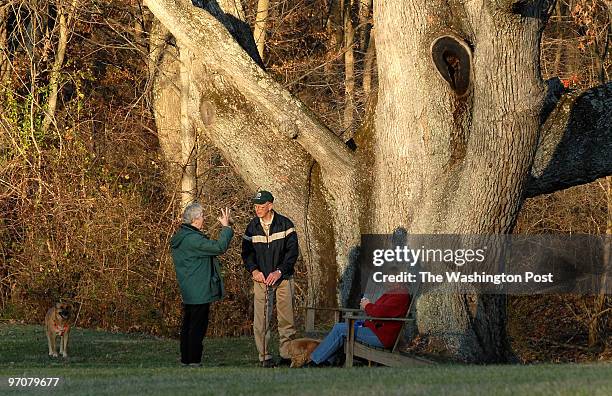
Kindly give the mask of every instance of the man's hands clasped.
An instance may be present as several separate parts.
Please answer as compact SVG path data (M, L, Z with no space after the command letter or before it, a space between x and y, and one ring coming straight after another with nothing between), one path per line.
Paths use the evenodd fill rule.
M275 271L269 274L264 283L268 286L272 286L281 276L281 272L278 270Z
M263 273L260 271L256 269L254 271L253 269L252 276L253 280L260 283L265 283L265 279Z
M282 276L281 271L277 270L269 274L267 278L266 278L262 272L256 269L252 272L252 276L253 280L257 282L266 284L267 286L271 286L278 281L281 277Z

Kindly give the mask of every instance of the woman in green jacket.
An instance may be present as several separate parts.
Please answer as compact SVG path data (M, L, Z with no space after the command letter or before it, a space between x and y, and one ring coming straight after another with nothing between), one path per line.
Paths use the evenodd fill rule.
M224 287L220 272L219 263L216 256L225 252L233 235L231 225L230 209L221 209L221 215L218 219L223 227L217 240L210 239L201 231L204 222L202 205L194 202L187 206L183 214L183 222L171 240L172 256L183 301L183 319L180 336L181 363L184 365L201 366L202 344L208 325L210 303L221 299L224 294Z

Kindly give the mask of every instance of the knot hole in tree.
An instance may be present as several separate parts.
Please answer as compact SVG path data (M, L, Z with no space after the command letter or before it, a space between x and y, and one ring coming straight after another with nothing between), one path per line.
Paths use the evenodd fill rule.
M441 76L448 82L451 88L458 96L462 96L466 94L470 86L472 53L471 49L465 41L453 36L445 35L434 40L431 47L431 52L432 60Z
M200 116L202 121L204 125L208 126L212 125L215 119L215 108L213 104L202 97L200 103Z

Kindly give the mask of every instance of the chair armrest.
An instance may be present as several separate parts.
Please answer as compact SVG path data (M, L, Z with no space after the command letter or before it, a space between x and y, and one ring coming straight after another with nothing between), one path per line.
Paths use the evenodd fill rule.
M345 315L346 320L347 319L356 320L373 320L390 321L407 322L415 320L414 318L405 318L407 317L400 318L394 317L396 318L388 317L374 317L363 315L353 315L349 313L349 314Z
M363 313L362 309L349 308L323 307L301 306L297 308L304 309L306 313L305 328L306 333L313 332L315 327L315 311L323 311L334 312L334 317L336 322L340 321L342 313L346 314L357 313Z
M302 309L308 310L323 311L329 311L350 312L363 312L363 310L359 308L343 308L337 307L339 308L331 307L322 307L304 306L300 306L297 308Z

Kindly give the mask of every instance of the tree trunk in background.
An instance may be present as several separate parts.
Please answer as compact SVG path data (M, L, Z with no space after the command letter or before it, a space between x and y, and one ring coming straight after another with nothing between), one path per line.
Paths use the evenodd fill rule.
M368 44L364 59L363 78L362 84L365 97L365 102L367 103L372 87L372 81L375 65L375 58L376 54L375 43L375 30L371 29L369 36L369 44Z
M612 249L608 243L604 252L604 266L601 281L601 286L599 295L595 296L594 303L593 315L589 323L589 328L588 345L592 347L598 344L602 339L602 330L607 328L607 321L610 315L603 315L608 291L606 290L607 278L607 274L612 264ZM604 48L599 61L599 76L600 83L604 83L605 79L605 75L604 62L609 51L610 39L612 32L612 0L605 0L608 12L608 20L607 35ZM607 204L607 221L606 234L612 238L612 176L607 176L605 182L605 192Z
M58 7L59 33L57 48L53 65L49 79L49 93L45 115L43 122L43 130L47 131L52 122L54 121L57 104L61 71L64 61L68 39L68 27L76 10L77 0L73 0L68 7L62 4Z
M359 0L359 55L359 68L362 74L363 103L367 103L372 84L372 76L375 58L374 35L374 31L372 30L371 15L373 4L373 0Z
M3 5L5 6L0 6L0 89L6 85L9 75L10 60L8 53L8 28L7 24L8 14L8 5Z
M561 61L565 46L565 44L561 38L561 30L560 26L562 22L561 2L559 0L556 4L556 8L555 10L557 19L556 23L557 23L555 31L557 36L554 38L558 40L556 47L555 57L553 63L553 75L558 76L561 69Z
M329 12L327 20L327 32L329 39L327 46L327 51L326 62L324 68L325 73L329 78L333 78L332 75L334 71L338 55L342 48L343 38L343 7L342 5L344 0L330 0Z
M144 0L149 8L180 42L194 52L192 91L194 121L252 188L261 187L277 192L279 208L295 220L309 273L309 287L317 287L318 299L332 281L338 281L338 303L347 304L354 289L355 259L362 233L391 233L400 227L412 234L510 234L525 196L581 184L612 173L612 116L608 110L612 99L612 84L563 96L557 85L543 83L539 70L540 36L553 3L486 1L478 4L456 0L379 0L374 9L378 74L377 102L371 105L364 125L356 137L358 148L354 154L301 103L260 68L249 45L236 37L235 28L218 9L196 10L184 0ZM507 361L510 357L504 296L426 293L417 300L417 320L419 331L444 347L455 359L473 362Z
M269 8L269 0L258 0L257 7L257 11L254 29L254 37L258 52L262 61L264 58L264 52L266 37L266 27L268 18Z
M357 0L359 8L359 37L360 35L359 44L360 54L363 58L370 42L370 37L371 23L369 23L370 17L371 12L373 4L373 0Z
M141 46L146 48L147 44L147 30L150 30L151 23L153 18L150 12L146 8L142 7L140 2L135 6L133 8L133 12L136 17L134 19L133 30L134 40L137 45Z
M344 32L343 41L345 73L345 97L343 121L343 138L345 141L352 137L353 133L353 126L356 109L355 102L355 55L354 51L355 47L355 30L352 17L352 1L359 1L357 0L343 0L343 20Z
M612 258L612 248L608 243L604 250L604 265L601 280L600 293L594 297L594 304L592 312L589 317L590 321L588 327L588 343L589 347L593 347L600 343L606 337L605 330L607 327L610 315L605 313L606 307L606 301L611 290L606 290L606 286L608 281L607 275L610 271ZM607 220L606 235L612 239L612 175L605 178L605 192L607 204Z
M196 132L193 124L191 120L190 105L190 97L192 81L190 75L192 67L193 56L186 47L179 47L180 61L180 100L181 146L181 162L183 169L181 180L181 205L183 209L197 198L197 151Z
M181 114L179 110L181 105L180 95L179 54L175 41L168 30L155 18L151 27L149 43L149 78L152 83L152 97L153 109L161 151L169 165L168 168L166 185L170 186L169 190L175 193L180 191L179 187L182 174L181 161Z

